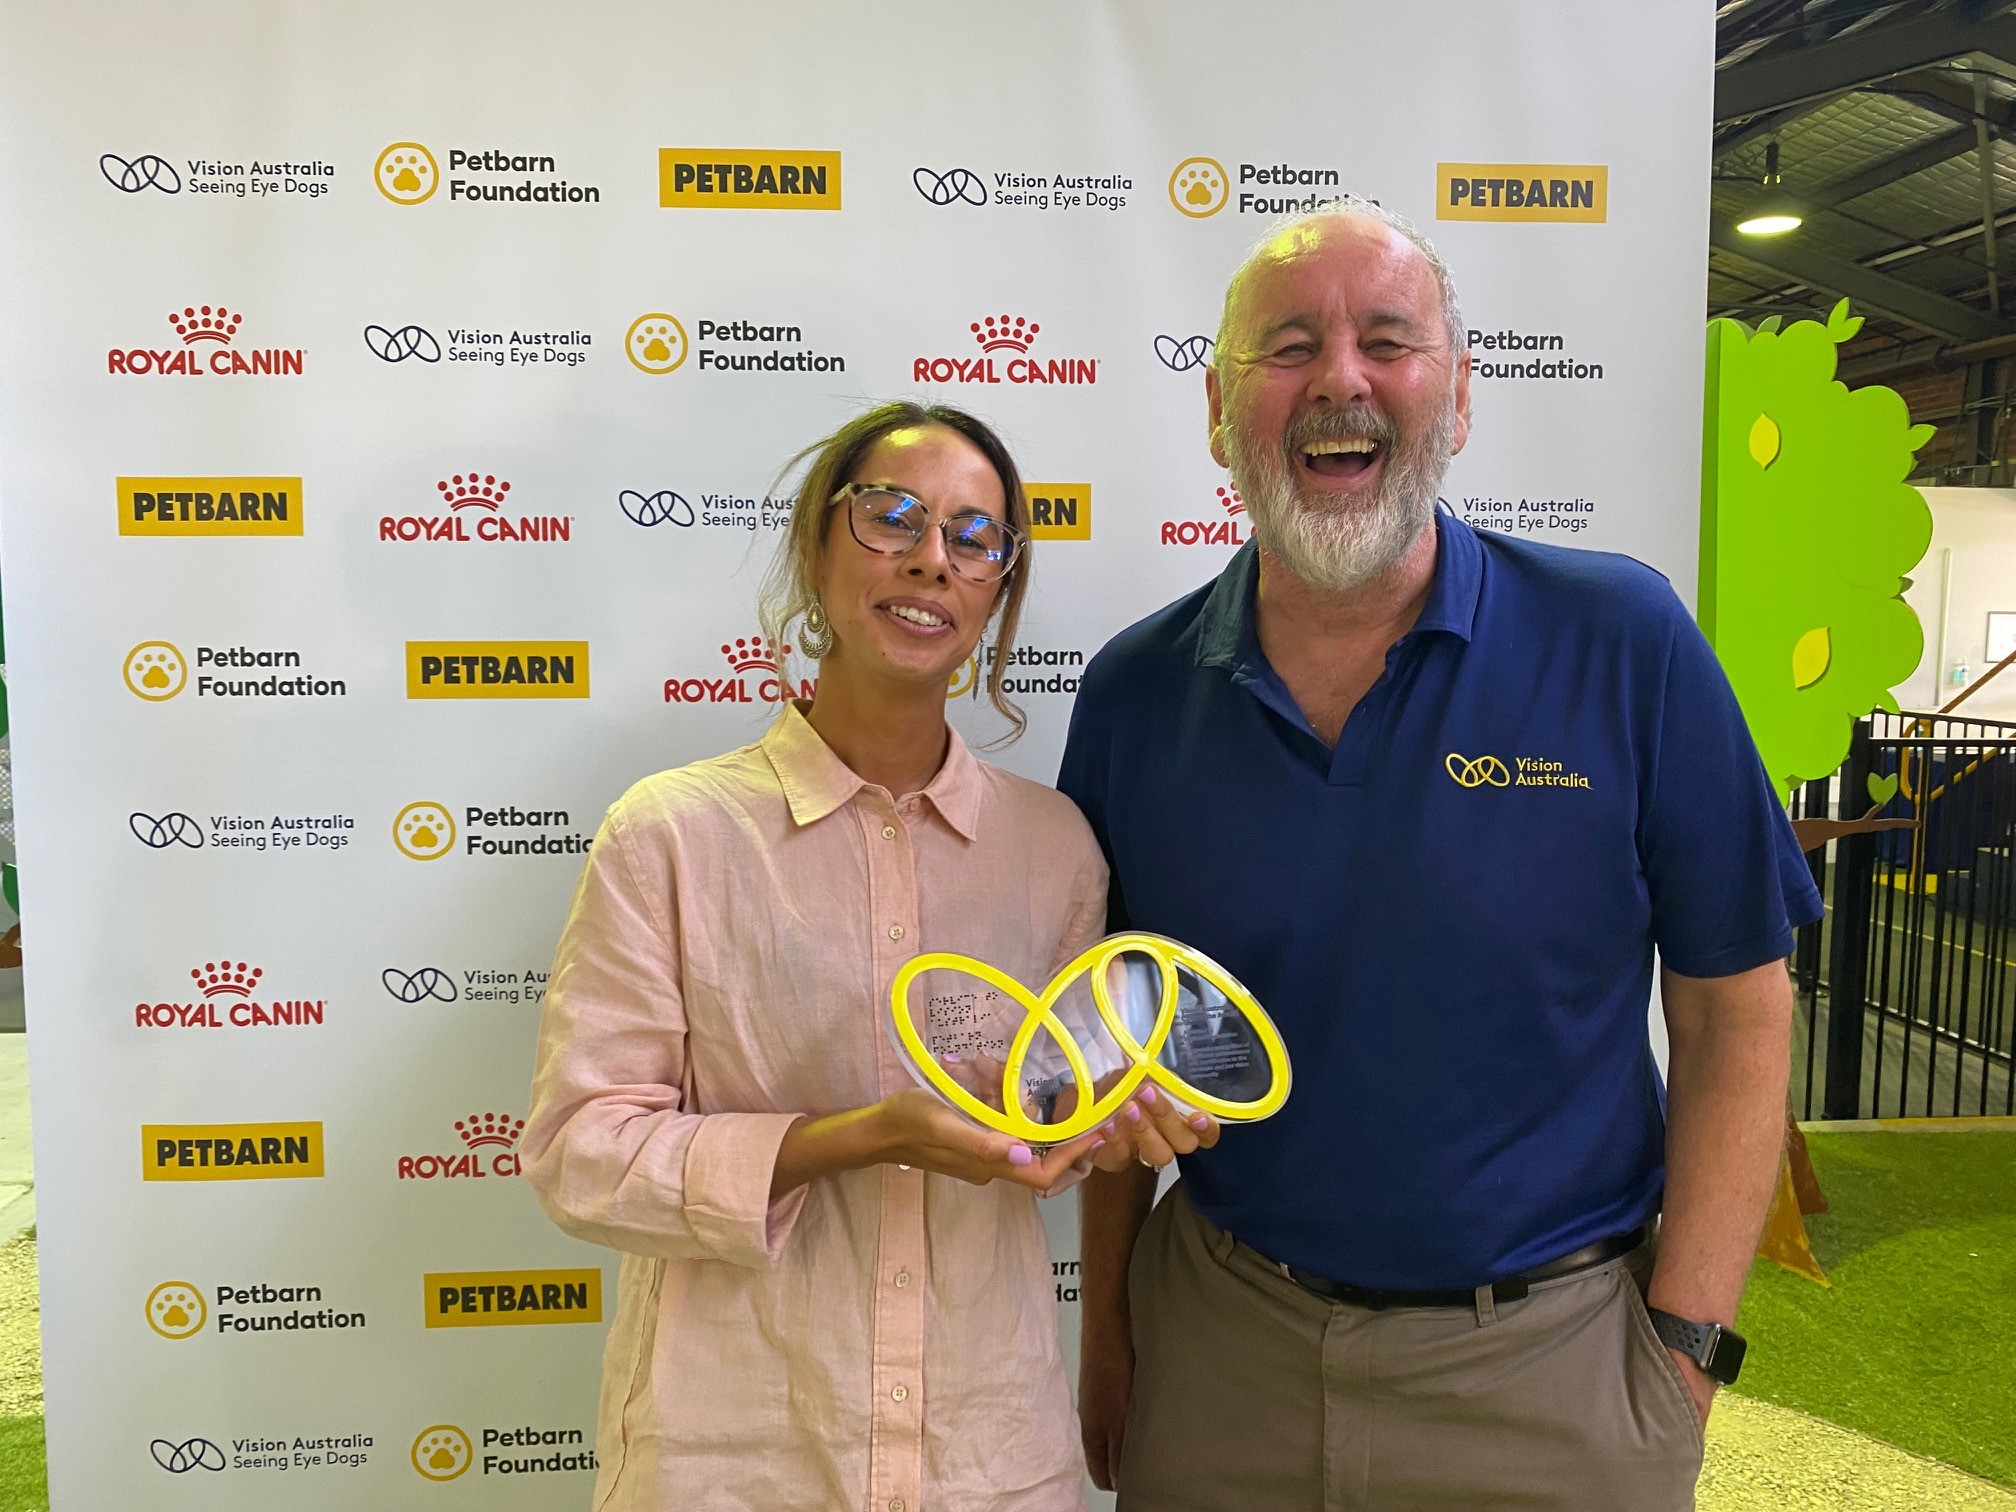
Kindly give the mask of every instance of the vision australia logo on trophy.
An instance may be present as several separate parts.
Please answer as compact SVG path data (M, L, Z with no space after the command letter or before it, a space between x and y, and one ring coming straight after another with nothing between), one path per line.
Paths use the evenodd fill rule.
M900 968L891 986L889 1033L912 1077L982 1125L1042 1147L1059 1145L1099 1127L1149 1080L1185 1109L1205 1112L1226 1123L1267 1118L1284 1104L1290 1089L1290 1065L1277 1029L1248 990L1204 954L1162 936L1136 932L1108 936L1064 966L1039 993L989 963L947 952L921 954Z

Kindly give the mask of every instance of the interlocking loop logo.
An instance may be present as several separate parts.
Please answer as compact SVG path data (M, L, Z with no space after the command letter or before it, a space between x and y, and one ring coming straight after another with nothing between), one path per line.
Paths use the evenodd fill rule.
M387 991L399 1001L406 1004L415 1004L431 999L443 1002L455 1002L458 997L457 988L448 973L438 968L424 967L409 973L388 966L381 974L381 981Z
M442 360L442 350L436 338L426 329L416 324L409 324L393 330L372 323L364 328L364 338L374 355L387 362L396 363L415 358L430 364Z
M1189 371L1210 362L1214 346L1212 338L1199 334L1183 340L1163 334L1156 336L1154 343L1156 354L1166 367L1177 372Z
M181 192L182 184L178 173L171 163L158 155L144 154L129 161L108 152L100 157L101 174L115 187L127 193L137 193L150 187L169 194Z
M179 844L192 849L202 848L205 842L201 827L191 815L179 812L170 812L157 817L137 811L129 816L129 825L133 833L144 845L157 850Z
M182 1474L194 1469L218 1472L225 1469L225 1456L219 1447L205 1438L195 1437L180 1443L163 1439L154 1439L150 1445L150 1453L159 1467L173 1474Z
M1452 752L1445 757L1445 767L1452 779L1462 788L1473 789L1484 786L1503 788L1509 786L1511 780L1508 770L1498 757L1487 755L1471 758Z
M681 528L696 524L696 514L689 502L673 490L661 490L647 495L635 490L624 489L619 494L619 504L628 518L640 526L653 527L670 521Z
M442 1424L424 1429L415 1439L411 1452L411 1461L417 1472L430 1481L443 1482L455 1479L468 1470L473 1459L473 1447L466 1433L456 1425Z
M917 1069L948 1100L985 1126L1035 1144L1060 1145L1100 1125L1124 1104L1144 1080L1152 1080L1180 1101L1225 1121L1255 1121L1275 1113L1288 1097L1291 1069L1278 1031L1247 989L1208 957L1169 938L1145 933L1123 933L1099 941L1063 967L1037 997L1014 978L973 957L944 952L922 954L901 967L890 989L893 1022L899 1039ZM1023 1007L1025 1016L1008 1046L1002 1078L1002 1107L993 1107L973 1095L937 1062L913 1020L908 989L917 976L930 970L950 970L972 976ZM1238 1102L1217 1098L1192 1086L1157 1060L1177 1013L1179 965L1213 986L1247 1019L1266 1054L1272 1076L1268 1091L1256 1101ZM1103 1094L1053 1125L1029 1119L1015 1090L1021 1084L1023 1067L1037 1032L1046 1031L1061 1050L1078 1088L1092 1088L1095 1082L1081 1047L1054 1012L1055 1004L1080 976L1088 975L1098 1015L1130 1068ZM1136 1040L1111 997L1106 968L1121 954L1146 955L1159 966L1162 984L1158 1012L1145 1041Z
M913 171L913 184L921 195L934 205L943 206L962 201L977 206L986 206L987 194L983 179L971 170L955 167L940 174L924 166Z

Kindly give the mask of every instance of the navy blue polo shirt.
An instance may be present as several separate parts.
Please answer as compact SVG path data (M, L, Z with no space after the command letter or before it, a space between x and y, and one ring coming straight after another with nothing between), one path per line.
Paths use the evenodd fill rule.
M1820 917L1820 901L1719 663L1665 579L1632 559L1479 533L1443 510L1436 570L1421 613L1329 749L1313 731L1259 648L1252 615L1259 560L1249 543L1213 582L1118 635L1087 667L1058 783L1083 808L1112 864L1111 924L1163 933L1205 951L1249 986L1280 1028L1295 1070L1292 1097L1270 1121L1226 1130L1218 1147L1182 1161L1198 1209L1266 1255L1340 1280L1378 1288L1467 1288L1522 1271L1651 1218L1663 1193L1663 1095L1646 1028L1654 950L1685 976L1727 976L1788 956L1794 927Z

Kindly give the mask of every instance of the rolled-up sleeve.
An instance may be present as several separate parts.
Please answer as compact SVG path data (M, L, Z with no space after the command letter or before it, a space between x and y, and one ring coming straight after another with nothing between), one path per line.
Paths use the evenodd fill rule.
M617 805L590 850L558 947L544 1007L523 1150L525 1175L552 1221L575 1237L628 1252L664 1259L714 1259L761 1270L782 1250L805 1196L803 1187L772 1201L770 1190L779 1145L798 1115L787 1113L697 1113L688 1107L687 1032L681 984L675 860L670 844L636 845Z

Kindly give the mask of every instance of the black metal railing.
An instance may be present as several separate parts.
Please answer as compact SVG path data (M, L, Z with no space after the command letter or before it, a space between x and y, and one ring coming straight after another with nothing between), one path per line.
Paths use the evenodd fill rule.
M1794 802L1794 817L1856 820L1870 815L1915 820L1915 828L1845 835L1807 857L1828 906L1825 919L1800 931L1792 964L1800 999L1794 1046L1793 1097L1800 1118L2016 1116L2016 846L2016 723L1907 711L1874 715L1856 726L1847 763L1831 778L1806 785Z

